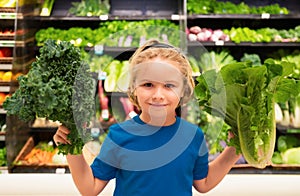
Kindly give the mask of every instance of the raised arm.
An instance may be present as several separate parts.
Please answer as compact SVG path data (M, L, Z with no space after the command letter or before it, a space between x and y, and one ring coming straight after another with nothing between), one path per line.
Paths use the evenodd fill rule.
M78 155L72 155L68 154L66 157L67 159L69 168L74 182L77 188L82 195L97 195L104 189L108 182L109 181L104 181L94 177L92 171L92 170L86 161L83 155L82 154ZM66 144L71 143L67 140L67 136L70 132L67 128L63 126L59 126L54 136L53 137L54 141L57 145L62 144Z
M205 193L209 191L215 187L215 186L221 182L221 181L225 176L231 169L236 162L241 156L236 154L236 151L234 147L226 147L224 150L216 159L209 163L209 168L207 177L203 179L199 180L194 180L194 181L193 185L196 190L202 193Z

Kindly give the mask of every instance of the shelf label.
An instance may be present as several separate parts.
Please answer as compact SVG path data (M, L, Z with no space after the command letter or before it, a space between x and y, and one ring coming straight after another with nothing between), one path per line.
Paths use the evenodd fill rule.
M102 55L103 54L104 46L102 45L95 45L94 50L96 55Z
M16 13L0 13L0 19L16 19Z
M264 19L269 19L270 18L270 14L268 13L262 13L261 18Z
M0 86L0 92L10 92L10 86Z
M98 80L105 80L107 76L107 73L103 71L99 71L98 74Z
M14 47L16 43L14 40L1 40L0 42L0 46L5 47Z
M99 18L101 20L108 20L108 15L100 15Z
M174 14L172 15L171 16L171 20L180 20L180 15Z
M65 174L66 170L65 168L56 168L56 169L55 173L58 174Z
M215 42L215 45L218 46L223 46L224 45L224 41L223 40L219 40Z
M0 68L3 70L12 70L13 65L11 64L0 64Z

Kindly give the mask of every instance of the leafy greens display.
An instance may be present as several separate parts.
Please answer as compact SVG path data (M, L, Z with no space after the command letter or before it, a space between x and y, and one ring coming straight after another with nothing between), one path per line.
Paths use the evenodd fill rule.
M54 121L58 121L67 127L72 132L68 135L71 145L58 145L59 151L64 154L70 153L75 154L81 153L81 150L85 142L90 139L86 128L93 114L94 109L93 107L95 83L89 70L89 65L85 63L81 60L80 50L68 42L63 41L58 43L53 40L47 40L44 45L40 50L40 55L35 62L33 62L27 75L18 77L19 87L11 97L7 98L3 105L8 115L17 115L22 121L29 121L33 120L37 117L43 117Z
M273 59L267 59L262 66L254 66L249 62L239 62L226 65L219 70L214 69L206 71L197 78L198 83L195 89L195 95L198 100L199 104L206 111L213 115L223 118L226 124L230 126L231 131L235 137L227 141L228 145L236 147L238 153L242 152L243 156L249 164L257 168L263 168L270 163L274 149L276 137L275 110L274 111L275 102L283 102L287 100L292 96L298 95L300 87L295 80L287 77L293 73L294 65L293 63L283 62L277 65Z

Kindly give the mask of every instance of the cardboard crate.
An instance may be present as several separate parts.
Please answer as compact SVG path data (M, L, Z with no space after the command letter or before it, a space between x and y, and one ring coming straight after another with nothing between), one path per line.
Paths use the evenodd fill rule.
M14 161L14 167L38 167L55 168L64 168L69 166L66 164L46 163L36 163L30 164L25 162L21 162L23 161L27 154L28 155L36 145L37 143L34 139L33 137L29 137L29 138L17 156Z

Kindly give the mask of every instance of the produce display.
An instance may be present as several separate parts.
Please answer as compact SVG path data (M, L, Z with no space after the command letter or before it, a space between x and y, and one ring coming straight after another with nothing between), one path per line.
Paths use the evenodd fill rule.
M174 45L178 45L179 41L179 27L175 24L167 20L149 20L145 21L135 21L131 22L125 21L112 21L102 22L99 24L99 28L94 29L88 28L74 27L66 30L60 29L56 29L52 27L45 29L40 29L35 35L36 41L38 46L42 46L47 39L59 40L68 41L72 42L75 46L83 47L88 46L90 47L99 44L108 46L127 47L137 47L146 40L152 38L156 38L160 40L166 41Z
M214 30L209 28L202 28L198 26L191 26L187 31L187 36L189 41L198 41L200 42L211 41L215 42L220 41L225 41L223 42L231 41L236 43L247 42L255 43L260 42L300 42L300 26L296 26L294 29L284 30L286 29L279 30L272 28L263 28L254 30L247 27L233 27L230 29L222 29L224 30L218 29Z
M285 29L282 30L278 30L273 28L263 28L255 30L251 29L247 27L239 27L237 28L233 27L230 29L223 29L224 33L228 35L231 41L236 42L234 43L247 42L295 42L299 42L300 40L300 26L296 26L294 29L285 30Z
M7 160L6 155L7 155L6 151L6 147L2 147L4 148L0 148L0 168L2 166L6 166L7 164Z
M37 166L46 165L65 165L67 164L66 159L64 156L58 155L59 152L57 148L54 148L53 143L54 142L50 142L40 141L37 145L32 148L30 152L23 157L18 160L13 164L18 165L39 165Z
M261 14L265 13L274 14L288 14L289 10L286 8L279 5L275 3L270 5L262 6L250 6L243 2L236 4L232 2L228 1L224 1L210 0L211 1L203 0L187 0L187 10L189 14Z
M0 7L15 7L16 5L17 0L1 0L0 3Z
M80 50L69 42L57 42L53 40L47 40L44 45L40 50L40 54L35 62L33 62L27 75L20 76L18 79L19 83L19 88L13 93L11 97L7 98L3 104L4 109L7 111L7 115L17 115L22 121L29 121L33 120L37 117L51 119L49 120L58 121L70 129L69 139L72 145L59 145L59 151L64 154L70 153L75 154L80 153L85 142L90 139L86 129L90 121L93 114L94 91L95 83L89 70L89 66L81 59Z
M193 70L198 71L198 73L212 69L218 69L230 63L232 63L236 62L236 61L229 51L224 49L225 50L223 50L219 52L213 51L202 53L201 53L199 58L189 57ZM195 69L198 68L198 70Z
M106 14L109 14L110 7L109 0L83 0L79 2L72 2L72 6L69 10L69 14L70 13L77 16L89 16L87 17L94 16L98 16Z
M223 41L230 41L230 40L229 36L224 33L221 29L214 30L207 28L201 28L198 26L193 26L187 30L188 38L189 41L214 41L214 42L222 40Z
M276 118L277 124L287 127L300 128L300 94L297 96L291 96L291 99L286 102L283 102L277 103ZM273 56L277 57L277 62L287 61L295 64L295 69L291 76L290 77L295 79L296 80L300 83L300 51L296 50L293 52L288 53L284 50L280 50L279 52L274 54Z
M198 100L200 106L207 112L224 120L225 123L230 126L230 131L234 134L234 138L230 139L228 145L236 147L238 152L242 152L247 163L252 166L259 168L264 168L271 162L276 140L275 102L286 102L292 95L297 96L300 92L300 84L293 79L287 77L294 72L294 64L286 62L277 63L272 59L268 59L260 66L253 66L251 62L239 62L230 64L223 66L220 70L214 69L203 72L197 79L198 83L195 89L195 95Z
M55 0L44 0L42 5L41 10L40 16L50 16L52 11L52 10Z
M0 47L0 58L11 57L12 57L13 51L12 53L12 48L8 47Z
M277 144L277 151L274 152L272 159L272 163L277 164L300 164L300 138L296 137L292 135L282 135L278 137Z

